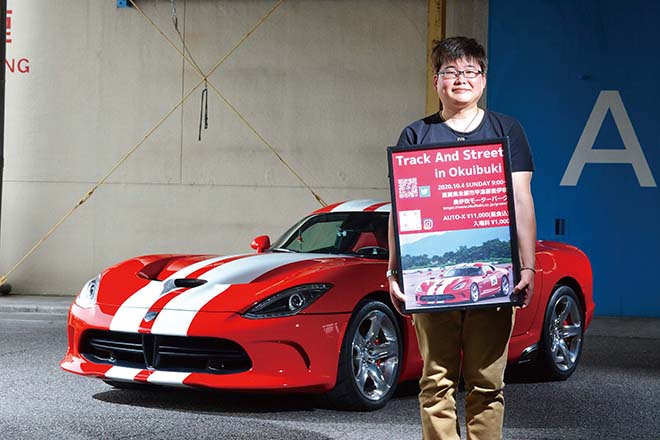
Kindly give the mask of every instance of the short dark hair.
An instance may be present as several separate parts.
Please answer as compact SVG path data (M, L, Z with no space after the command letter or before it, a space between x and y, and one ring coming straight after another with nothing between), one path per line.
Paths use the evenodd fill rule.
M434 73L438 72L443 64L453 62L460 59L465 59L472 62L477 62L484 73L486 72L487 60L485 49L477 40L467 37L458 36L434 41L434 45L431 56Z

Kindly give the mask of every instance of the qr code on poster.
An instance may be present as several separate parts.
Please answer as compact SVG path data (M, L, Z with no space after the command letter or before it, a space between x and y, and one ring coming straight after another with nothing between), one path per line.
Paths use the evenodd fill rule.
M418 193L417 178L405 178L403 179L398 179L398 193L400 199L409 198L414 198L418 197Z

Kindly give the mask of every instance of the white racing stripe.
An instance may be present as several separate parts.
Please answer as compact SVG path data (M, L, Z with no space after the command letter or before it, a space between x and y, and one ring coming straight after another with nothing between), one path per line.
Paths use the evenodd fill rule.
M433 295L440 295L444 294L445 288L456 278L446 278L448 279L444 279L437 281L434 285L434 290L432 294Z
M151 332L153 334L171 335L186 336L191 323L201 308L214 298L219 295L230 287L230 285L219 285L209 283L194 289L192 289L176 297L166 304L162 310L158 315L152 327Z
M186 386L182 383L192 373L184 372L154 371L147 378L147 382L155 384L174 386ZM136 376L144 370L142 369L113 366L105 374L105 378L122 381L135 381Z
M142 369L123 367L113 366L105 373L105 378L126 381L134 381L135 377L142 371Z
M145 309L149 309L154 302L158 300L162 292L163 284L157 281L152 281L136 292L121 305L115 314L110 324L110 330L114 331L135 332L138 330L145 313Z
M244 284L249 283L266 273L287 264L319 258L337 258L337 256L324 254L296 253L265 253L261 254L255 254L247 258L232 261L217 267L199 277L215 284Z
M112 319L110 326L110 330L114 331L137 332L146 312L161 296L164 282L158 281L151 281L151 282L131 295L119 308ZM190 265L170 275L167 279L185 278L188 275L206 266L231 257L232 256L222 256L201 261Z
M146 379L150 383L162 385L177 386L181 386L185 387L183 381L192 373L181 372L159 371L155 371Z
M199 277L210 282L194 289L189 290L174 298L166 304L158 315L151 329L151 334L175 335L186 336L190 326L197 314L206 304L235 284L245 284L253 281L265 273L287 264L319 258L341 257L316 254L267 253L269 254L256 254L246 258L232 261L217 267Z
M223 292L233 284L246 284L266 273L287 264L319 258L342 258L323 254L267 253L250 255L221 265L201 275L199 279L206 279L208 283L188 290L177 296L165 305L157 317L151 329L152 334L186 335L189 327L197 312L215 297ZM111 321L110 329L114 331L137 332L147 310L161 297L164 281L153 281L130 297L122 304ZM231 258L226 256L195 263L169 276L165 281L184 277L202 268L221 260Z
M356 200L348 201L337 206L330 211L333 212L342 212L359 211L363 211L367 208L376 204L382 203L382 200L370 199L365 199L361 200Z

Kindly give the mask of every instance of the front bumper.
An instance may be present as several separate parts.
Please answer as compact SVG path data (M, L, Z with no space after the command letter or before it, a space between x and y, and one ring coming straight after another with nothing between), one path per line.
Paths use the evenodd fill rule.
M212 372L204 372L186 367L178 368L170 364L160 370L147 360L153 355L151 346L144 346L146 362L140 366L138 356L128 363L119 356L107 355L102 359L81 353L81 344L87 344L85 335L90 331L99 331L103 334L108 331L117 306L96 306L90 309L79 308L74 302L70 310L68 321L68 350L60 365L65 371L107 380L149 383L161 385L203 387L232 390L291 390L324 392L333 388L336 380L339 354L343 337L350 317L350 313L317 315L301 314L290 317L263 319L248 319L231 312L198 312L186 335L178 338L217 338L231 342L241 348L250 360L246 368L239 372L216 370Z
M430 295L426 294L417 294L416 297L416 302L421 305L443 304L447 303L454 302L455 298L455 295L445 294Z

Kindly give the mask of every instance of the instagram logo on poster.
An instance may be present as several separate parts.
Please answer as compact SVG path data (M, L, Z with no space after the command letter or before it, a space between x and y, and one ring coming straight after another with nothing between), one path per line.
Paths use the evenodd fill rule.
M431 230L433 227L433 219L429 218L427 218L423 220L423 229L426 230Z

